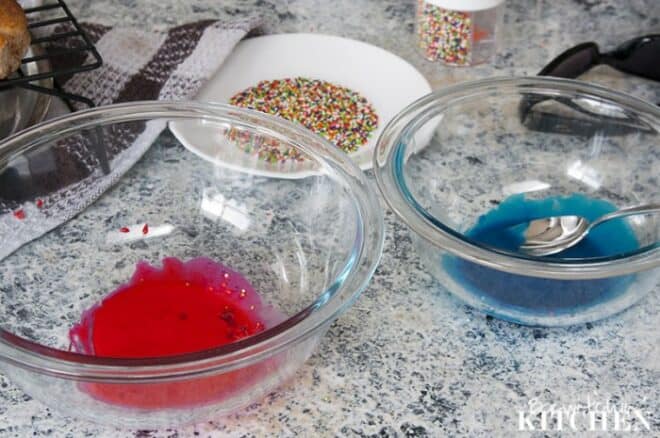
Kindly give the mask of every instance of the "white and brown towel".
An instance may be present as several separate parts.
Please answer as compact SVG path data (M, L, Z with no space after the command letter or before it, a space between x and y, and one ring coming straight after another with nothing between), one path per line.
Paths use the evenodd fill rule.
M262 23L259 16L230 22L208 20L183 25L160 32L149 32L133 28L115 28L94 24L82 24L85 30L103 58L103 65L96 70L60 78L64 91L90 98L98 106L124 102L147 100L184 100L193 98L205 82L213 75L240 40ZM70 219L97 199L137 162L165 127L165 122L134 123L130 128L116 126L104 129L102 141L89 135L83 138L69 137L34 159L43 168L42 162L49 162L53 170L50 174L44 172L37 178L29 176L34 163L17 163L0 172L0 260L22 246ZM68 54L66 58L53 58L53 67L57 69L90 61ZM59 47L51 46L47 50L56 50L82 43L77 40L64 40ZM35 200L43 205L35 209Z
M71 78L64 78L64 89L68 92L88 97L98 106L114 103L141 100L179 100L192 98L202 86L220 66L239 41L260 24L260 19L256 17L230 22L207 20L181 25L162 32L148 32L133 28L112 28L96 24L83 24L83 27L103 58L103 66L91 72L78 74ZM62 64L82 64L85 60L70 55L65 59L59 59L55 69L67 66ZM67 45L76 44L76 40L68 40Z

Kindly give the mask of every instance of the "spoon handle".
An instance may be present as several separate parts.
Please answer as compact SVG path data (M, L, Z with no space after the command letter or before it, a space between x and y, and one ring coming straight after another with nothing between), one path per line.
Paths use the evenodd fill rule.
M656 203L651 204L646 204L634 206L623 208L602 216L596 220L592 222L589 228L591 229L599 225L604 222L618 218L625 217L633 215L645 214L660 213L660 204Z

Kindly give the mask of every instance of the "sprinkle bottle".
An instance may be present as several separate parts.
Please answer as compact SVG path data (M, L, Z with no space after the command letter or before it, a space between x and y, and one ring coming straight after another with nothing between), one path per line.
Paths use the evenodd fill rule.
M430 61L439 61L451 66L468 66L488 62L496 52L496 33L503 0L418 0L416 18L416 27L417 43L424 57Z

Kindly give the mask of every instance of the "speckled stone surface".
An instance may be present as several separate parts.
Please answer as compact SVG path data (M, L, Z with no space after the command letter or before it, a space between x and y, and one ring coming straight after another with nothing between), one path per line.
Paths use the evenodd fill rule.
M558 405L583 404L589 396L597 401L625 402L642 411L650 424L650 436L660 436L660 295L658 287L638 305L606 321L563 329L545 329L522 327L489 318L460 304L427 273L413 247L410 232L388 211L383 259L368 289L354 306L334 324L316 352L292 382L242 414L178 430L144 431L117 430L66 418L31 399L0 375L0 436L137 436L141 437L236 436L510 436L518 430L518 414L533 398ZM398 54L418 67L436 88L467 79L514 74L534 74L554 55L577 42L595 39L606 49L630 36L660 30L660 4L657 0L621 2L610 0L507 1L502 48L493 65L454 70L423 61L414 48L413 24L414 2L391 0L284 1L246 0L188 2L173 0L69 0L70 7L82 19L114 24L160 27L200 18L240 16L258 9L267 17L266 32L317 32L335 34L369 42ZM657 83L628 77L601 67L584 78L660 103L660 88Z

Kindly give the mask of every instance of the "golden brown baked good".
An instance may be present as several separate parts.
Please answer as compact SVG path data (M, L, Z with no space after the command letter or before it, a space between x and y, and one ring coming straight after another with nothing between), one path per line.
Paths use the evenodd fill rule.
M17 70L20 65L20 61L25 54L30 44L31 38L27 26L27 20L24 12L20 5L14 0L0 0L0 79L4 79Z

